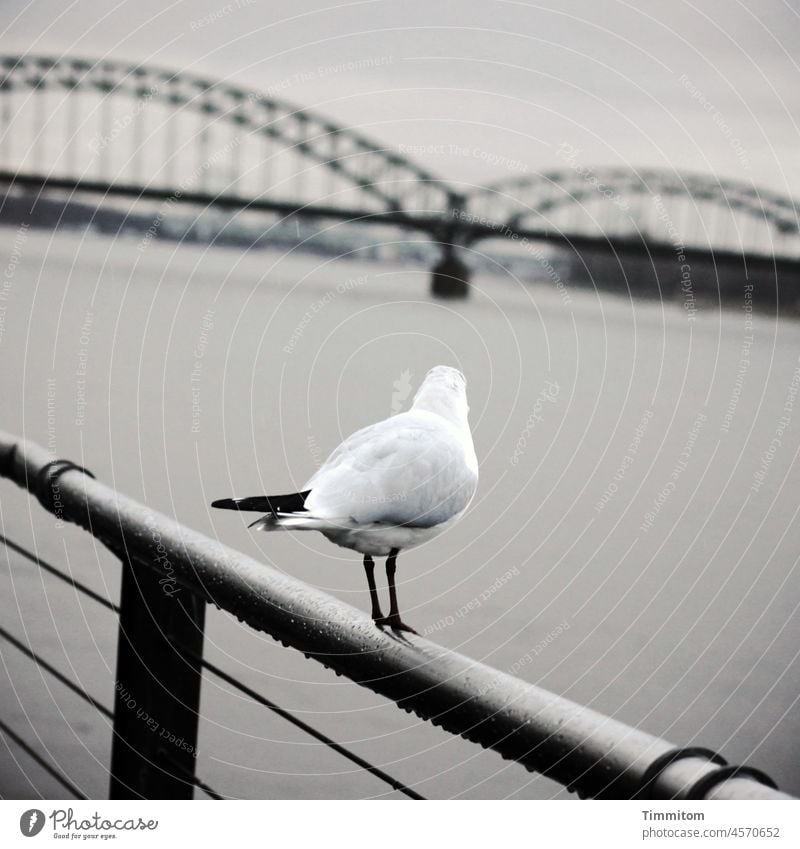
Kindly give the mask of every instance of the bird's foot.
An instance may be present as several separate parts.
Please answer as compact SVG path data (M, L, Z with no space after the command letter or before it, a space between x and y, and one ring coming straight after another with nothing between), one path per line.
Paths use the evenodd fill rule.
M410 626L406 625L401 619L399 614L391 614L387 616L382 616L374 619L375 624L379 627L389 626L392 630L399 631L403 631L418 635L418 632Z

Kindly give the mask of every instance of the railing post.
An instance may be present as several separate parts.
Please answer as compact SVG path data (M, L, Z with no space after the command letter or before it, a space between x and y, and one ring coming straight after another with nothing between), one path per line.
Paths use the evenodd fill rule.
M123 557L111 764L110 799L193 799L201 675L200 660L202 653L206 602L145 566L136 566Z

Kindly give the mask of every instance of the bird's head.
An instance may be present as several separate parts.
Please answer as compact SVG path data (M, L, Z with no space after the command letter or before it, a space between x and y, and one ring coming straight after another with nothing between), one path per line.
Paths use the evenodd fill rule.
M414 398L413 408L422 409L439 414L459 426L468 426L467 419L469 409L466 393L466 380L463 374L457 369L443 365L437 365L429 371Z

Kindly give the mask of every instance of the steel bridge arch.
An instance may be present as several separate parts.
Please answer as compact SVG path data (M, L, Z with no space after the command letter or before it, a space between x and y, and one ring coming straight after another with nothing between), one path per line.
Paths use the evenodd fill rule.
M798 216L800 204L791 197L768 190L759 189L742 180L718 179L707 175L677 172L667 169L637 169L620 167L586 168L578 166L503 180L468 193L464 208L471 219L482 218L494 224L498 229L504 227L514 231L528 229L530 218L545 215L560 208L603 198L611 203L633 198L660 196L698 202L711 202L731 212L740 213L768 223L780 234L798 235L800 231Z
M0 56L0 121L7 129L0 143L0 180L13 185L156 199L178 199L222 209L263 211L393 223L428 233L444 248L443 269L454 278L468 274L455 255L462 246L499 235L545 239L569 248L614 246L629 251L672 251L675 233L686 233L689 248L718 256L721 252L765 258L771 256L793 263L800 261L799 205L793 198L745 182L666 170L611 167L590 169L570 162L556 170L504 180L466 194L404 156L388 150L366 136L271 95L277 87L262 93L201 76L112 60L34 56ZM102 144L102 153L81 170L75 163L86 162L87 146L76 141L88 121L107 129L122 103L139 105L156 102L167 137L162 143L154 131L143 138L151 123L145 114L132 131L134 154L115 172L114 164L128 149L129 139ZM10 131L16 91L29 92L35 130L28 145L25 132ZM198 160L205 163L199 192L177 176ZM205 156L215 135L228 140L221 159ZM181 145L174 127L188 121L196 126ZM654 220L653 201L664 205L671 226ZM47 114L51 90L63 93L52 117ZM63 104L67 119L67 129L59 136L57 117ZM87 112L81 92L89 91L95 106ZM624 212L613 203L621 198L631 204Z
M384 212L408 217L442 215L452 207L453 191L439 178L400 154L387 150L361 133L338 125L322 116L260 92L214 81L206 77L116 61L22 55L0 57L0 98L14 90L27 90L37 93L56 88L64 92L91 90L105 96L126 96L135 100L151 99L177 109L186 108L277 141L314 164L330 169L343 178L355 189L377 202Z

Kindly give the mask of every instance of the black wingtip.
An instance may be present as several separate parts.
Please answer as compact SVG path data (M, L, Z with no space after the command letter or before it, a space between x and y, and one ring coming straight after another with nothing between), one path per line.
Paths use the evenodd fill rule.
M239 509L236 500L231 498L226 498L224 499L219 499L212 502L210 506L213 508L224 509Z
M310 489L302 492L271 496L256 496L241 498L229 498L216 500L211 503L211 507L221 509L270 513L274 515L278 512L296 512L304 509L304 502L310 491Z

